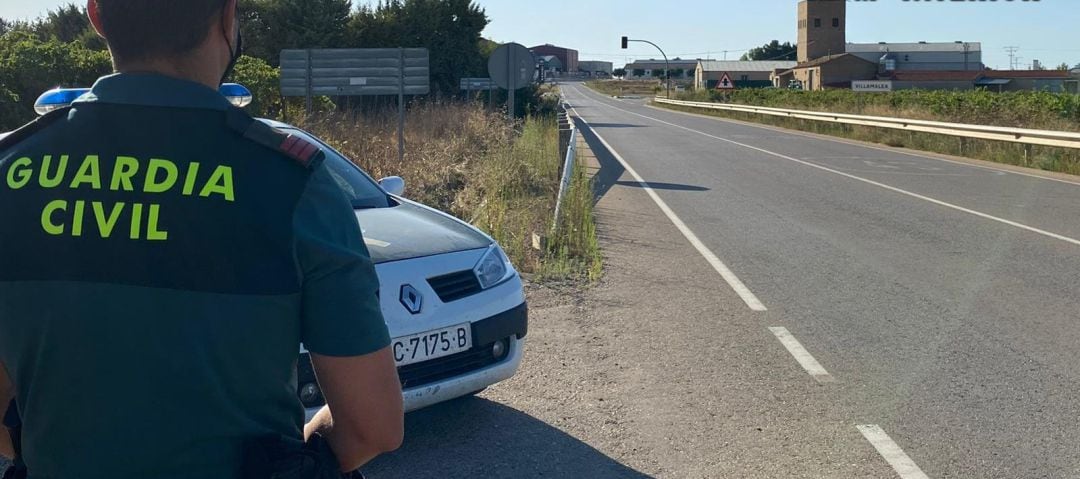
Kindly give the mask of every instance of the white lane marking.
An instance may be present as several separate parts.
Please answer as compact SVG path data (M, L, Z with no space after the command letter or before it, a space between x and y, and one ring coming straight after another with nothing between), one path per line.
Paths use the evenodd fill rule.
M649 185L611 145L594 130L592 132L612 155L618 160L626 171L630 173L641 188L646 191L653 200L669 219L694 247L720 275L751 310L762 312L767 311L766 307L742 281L720 260L676 214ZM587 126L590 124L571 106L575 116Z
M997 167L954 160L926 155L879 146L848 141L826 135L818 136L799 131L719 117L662 108L645 105L647 107L667 112L687 114L699 117L737 124L744 126L785 133L807 138L872 149L911 157L938 161L955 164L960 166L976 168L993 171L1000 176L1010 174L1061 183L1080 187L1080 182L1023 172L1003 169Z
M796 360L813 378L819 382L834 382L834 379L824 368L802 345L785 327L770 327L769 329Z
M928 477L908 455L877 425L858 425L858 429L863 435L875 448L882 457L889 463L902 479L928 479Z
M630 111L605 104L606 107L651 120L677 128L702 135L714 139L737 145L776 157L842 176L941 206L990 220L1079 246L1080 240L984 213L895 187L823 166L757 147L727 139Z

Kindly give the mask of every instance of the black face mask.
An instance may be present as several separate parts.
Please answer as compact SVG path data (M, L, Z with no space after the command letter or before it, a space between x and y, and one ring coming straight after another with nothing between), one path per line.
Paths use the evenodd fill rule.
M223 33L226 37L226 40L230 47L231 56L230 61L223 75L220 83L224 83L233 72L236 64L243 53L243 38L241 33L238 28L236 39L236 45L234 50L232 47L232 42L228 42L227 31L223 25Z

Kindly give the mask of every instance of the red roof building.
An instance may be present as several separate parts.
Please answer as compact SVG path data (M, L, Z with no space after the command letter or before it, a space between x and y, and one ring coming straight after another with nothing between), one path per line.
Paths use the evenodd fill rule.
M575 50L548 44L529 48L536 57L551 56L557 57L563 66L562 72L577 72L579 68L579 53Z

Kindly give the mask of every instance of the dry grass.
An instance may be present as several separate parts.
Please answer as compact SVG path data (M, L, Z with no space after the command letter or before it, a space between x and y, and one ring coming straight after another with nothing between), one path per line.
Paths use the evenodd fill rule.
M339 150L374 177L402 176L407 182L406 197L450 213L479 227L497 240L520 271L546 278L594 277L599 268L599 251L583 247L567 247L596 241L590 204L572 203L568 208L580 227L566 229L551 241L548 252L532 249L532 234L548 235L551 226L559 180L558 130L554 118L531 118L511 124L499 113L486 111L481 104L456 102L429 102L412 105L407 116L405 161L398 161L397 138L397 115L393 110L360 114L331 113L301 121L300 125Z
M661 91L661 82L658 80L595 80L586 82L587 86L601 93L614 96L643 95L654 95Z

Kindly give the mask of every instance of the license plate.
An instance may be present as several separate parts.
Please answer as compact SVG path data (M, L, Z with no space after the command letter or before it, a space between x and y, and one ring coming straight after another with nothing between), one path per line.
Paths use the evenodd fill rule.
M472 344L471 327L469 323L446 328L394 339L392 345L394 357L397 366L403 366L439 358L470 350Z

